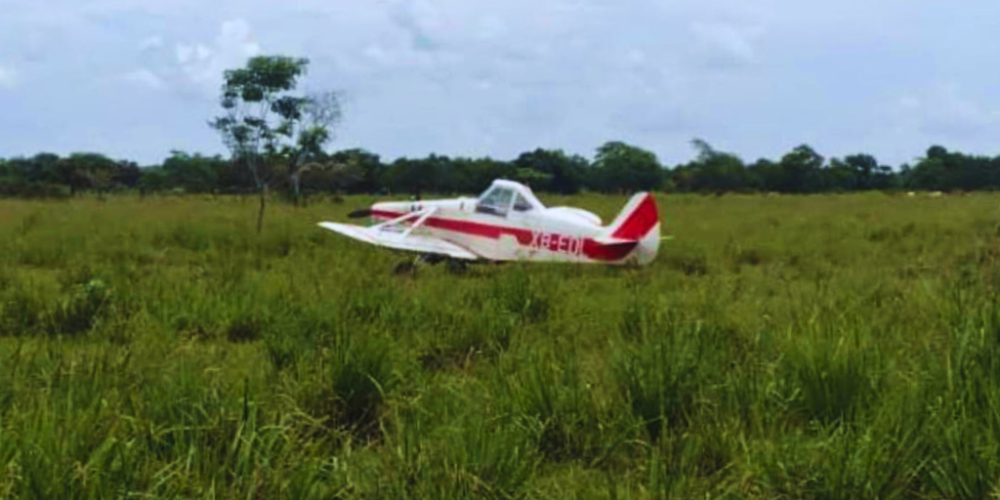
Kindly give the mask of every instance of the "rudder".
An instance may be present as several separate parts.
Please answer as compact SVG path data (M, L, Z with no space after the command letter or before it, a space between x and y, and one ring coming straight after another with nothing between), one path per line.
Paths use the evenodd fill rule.
M607 229L607 235L616 239L637 241L645 239L651 231L658 228L659 222L658 210L653 195L647 192L642 192L634 195Z

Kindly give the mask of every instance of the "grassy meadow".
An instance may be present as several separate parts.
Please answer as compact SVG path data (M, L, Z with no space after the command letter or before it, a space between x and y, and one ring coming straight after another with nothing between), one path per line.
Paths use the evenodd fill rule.
M819 196L658 196L667 241L654 265L640 269L534 264L473 267L459 276L440 266L420 270L415 277L393 275L392 267L408 257L348 240L314 225L370 203L373 198L317 199L300 208L274 201L268 207L263 234L254 234L256 199L197 197L117 197L51 202L0 200L0 498L411 498L680 498L870 498L985 499L1000 496L1000 195L912 197L872 194ZM588 195L543 198L544 203L586 207L610 221L626 198Z

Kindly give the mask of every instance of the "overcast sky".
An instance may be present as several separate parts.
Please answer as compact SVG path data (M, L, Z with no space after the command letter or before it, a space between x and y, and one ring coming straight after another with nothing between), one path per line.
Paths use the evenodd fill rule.
M211 153L224 153L219 137L205 124L217 111L221 73L257 54L283 54L310 58L310 71L303 89L344 91L345 119L331 148L363 147L390 159L431 154L509 158L536 147L559 148L589 157L606 140L620 140L653 150L669 166L692 158L691 138L700 137L751 162L761 156L777 158L798 144L808 143L826 157L865 151L894 166L919 156L933 143L974 153L1000 155L1000 3L995 0L932 1L928 0L299 0L292 2L211 0L0 0L0 157L49 152L96 151L146 164L159 162L173 149Z

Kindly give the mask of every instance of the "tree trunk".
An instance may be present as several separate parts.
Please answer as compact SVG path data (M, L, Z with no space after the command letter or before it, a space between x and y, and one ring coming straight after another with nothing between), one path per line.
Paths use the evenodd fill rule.
M300 184L300 179L299 172L296 170L291 176L293 187L294 200L294 204L297 208L300 204L301 199Z
M257 232L259 235L262 231L262 226L264 214L266 203L266 198L268 190L267 184L265 182L262 186L260 190L259 208L257 222Z

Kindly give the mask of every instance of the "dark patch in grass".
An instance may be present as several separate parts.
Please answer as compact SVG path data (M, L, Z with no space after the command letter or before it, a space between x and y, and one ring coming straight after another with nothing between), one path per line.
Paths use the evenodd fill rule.
M502 369L497 372L493 382L493 391L503 412L512 416L515 422L532 432L538 449L546 459L553 461L585 460L594 461L606 451L605 445L615 440L608 437L616 431L615 423L605 420L595 400L590 385L584 382L574 352L563 350L555 355L533 354L516 370Z
M722 352L719 348L720 335L710 329L703 329L699 323L690 324L679 319L653 324L638 343L617 346L613 355L613 369L617 386L630 406L633 414L644 426L651 441L657 441L666 428L689 426L698 410L696 403L698 395L721 374L713 364L719 362Z
M95 279L81 285L76 285L72 287L70 295L64 298L60 305L51 315L48 326L51 333L56 334L78 335L89 332L92 328L109 310L112 296L112 291L103 281Z
M689 276L703 276L709 273L709 267L707 257L702 254L693 254L675 253L671 252L662 257L665 258L667 267L671 269L677 270Z
M449 350L437 348L420 356L419 361L423 368L430 371L438 371L456 369L464 369L470 365L478 353L474 348L470 348L464 351L460 350Z
M483 358L492 358L508 349L513 335L514 324L503 315L498 315L489 311L483 311L470 315L458 315L449 321L438 321L436 329L441 333L438 342L419 358L421 365L426 369L434 371L450 369L464 369L476 359Z
M42 221L42 214L39 210L34 210L23 218L18 225L16 231L19 236L25 236L40 226Z
M193 340L204 340L211 338L211 332L207 329L204 321L198 318L187 315L181 315L173 319L173 328L181 337Z
M903 239L911 236L917 232L917 226L914 222L910 222L898 228L890 227L880 227L866 231L865 236L866 240L873 243L888 243L897 242Z
M312 415L323 420L328 427L345 430L366 441L378 440L381 432L381 414L388 396L398 384L390 355L380 338L373 338L369 332L360 332L356 334L341 334L328 356L322 359L322 369L317 380L311 381L312 388L300 394L300 402Z
M232 320L225 329L226 338L231 342L238 343L250 342L260 339L266 326L266 322L262 318L252 315L242 315Z
M624 338L631 340L640 339L648 327L648 304L634 296L626 303L626 308L622 315L622 319L619 326L619 330Z
M0 298L0 335L17 336L35 333L42 328L43 321L48 312L46 303L40 298L22 285L16 284L9 287Z
M23 265L42 268L60 268L65 266L70 254L69 245L37 245L33 246L25 246L18 254L17 262Z
M512 315L519 321L533 323L545 320L549 315L552 301L550 292L543 288L541 284L534 282L524 269L516 268L500 277L498 281L491 291L491 299L494 304Z
M816 339L808 344L798 344L785 355L780 364L780 372L788 394L788 405L790 410L803 416L809 420L827 424L840 424L854 419L877 399L883 380L881 360L874 346L860 347L852 345L850 341L843 341Z
M764 253L758 249L754 248L738 248L732 256L733 261L737 266L741 265L758 266L765 262L766 258Z
M355 324L371 324L383 319L383 315L391 312L397 301L394 291L383 286L377 285L360 284L348 287L344 297L338 303L343 321Z

